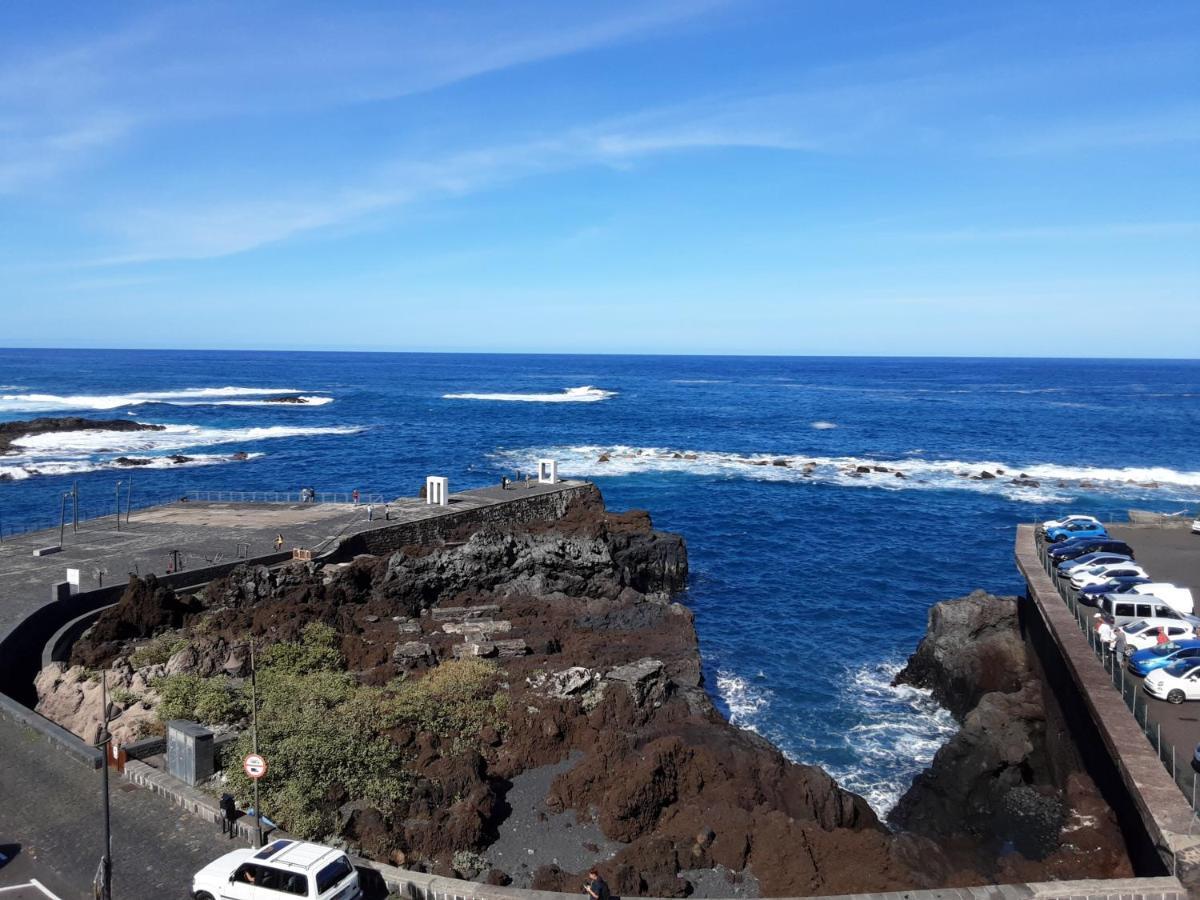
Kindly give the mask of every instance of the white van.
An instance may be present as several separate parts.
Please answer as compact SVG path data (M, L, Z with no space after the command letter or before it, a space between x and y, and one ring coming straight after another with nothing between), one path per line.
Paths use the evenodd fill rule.
M1152 582L1135 586L1131 593L1154 596L1169 603L1179 612L1190 616L1194 611L1194 603L1192 594L1189 589L1175 586L1169 583Z
M193 877L192 900L286 900L290 897L304 897L310 900L359 900L362 895L356 871L343 851L316 844L279 838L259 850L241 849L226 854L206 866Z
M1132 594L1111 594L1103 594L1097 601L1097 608L1100 612L1112 616L1116 627L1141 619L1155 619L1184 620L1185 616L1169 603L1156 597Z

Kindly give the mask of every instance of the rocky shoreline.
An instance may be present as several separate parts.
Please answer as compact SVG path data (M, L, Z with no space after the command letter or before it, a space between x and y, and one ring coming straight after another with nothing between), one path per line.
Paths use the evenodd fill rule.
M69 417L46 417L20 421L0 422L0 453L11 452L13 442L21 438L39 435L89 430L133 432L138 431L163 431L165 426L138 422L125 419L101 420L73 416Z
M768 741L728 724L705 693L691 612L672 598L687 585L687 553L683 537L654 530L646 512L611 514L594 488L555 522L468 530L437 542L338 565L297 564L277 571L242 567L193 597L179 597L150 578L137 580L74 648L71 666L51 665L38 677L39 711L88 739L95 734L99 668L108 668L117 741L161 730L161 719L186 713L223 729L244 729L249 637L260 653L260 725L276 771L308 772L303 790L266 794L264 806L292 830L345 844L370 857L414 868L505 884L577 892L585 868L599 862L617 894L789 896L957 886L1037 877L1106 876L1128 871L1118 832L1081 773L1060 786L1038 760L1040 696L1022 656L1013 600L979 594L933 607L929 634L900 678L934 693L964 724L899 804L890 827L819 768L790 762ZM306 755L309 748L364 757L331 773ZM236 772L227 784L241 794L247 786Z

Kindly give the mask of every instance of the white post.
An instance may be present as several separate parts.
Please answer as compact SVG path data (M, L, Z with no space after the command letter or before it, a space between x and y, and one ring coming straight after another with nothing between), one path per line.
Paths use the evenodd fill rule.
M542 459L538 461L538 484L555 484L558 482L557 467L557 461L552 459Z
M69 590L70 594L78 594L80 587L80 570L76 568L66 568L67 583L69 584Z
M426 483L426 495L427 505L431 505L448 506L448 478L439 476L428 476Z

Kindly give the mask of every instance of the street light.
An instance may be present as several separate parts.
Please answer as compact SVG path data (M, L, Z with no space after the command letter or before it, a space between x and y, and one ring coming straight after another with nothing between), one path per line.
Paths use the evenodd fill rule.
M65 513L68 498L72 497L73 491L63 492L60 513L60 533L59 548L61 551L63 544L63 539L65 527Z
M122 480L117 480L115 489L116 511L116 522L117 530L119 533L121 524L120 519L120 489L122 484Z

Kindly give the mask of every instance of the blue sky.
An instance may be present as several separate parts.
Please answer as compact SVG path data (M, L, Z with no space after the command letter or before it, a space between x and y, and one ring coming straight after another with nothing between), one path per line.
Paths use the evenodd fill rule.
M1200 7L1197 3L804 3L791 0L625 3L5 3L0 16L0 345L805 354L1200 357Z

